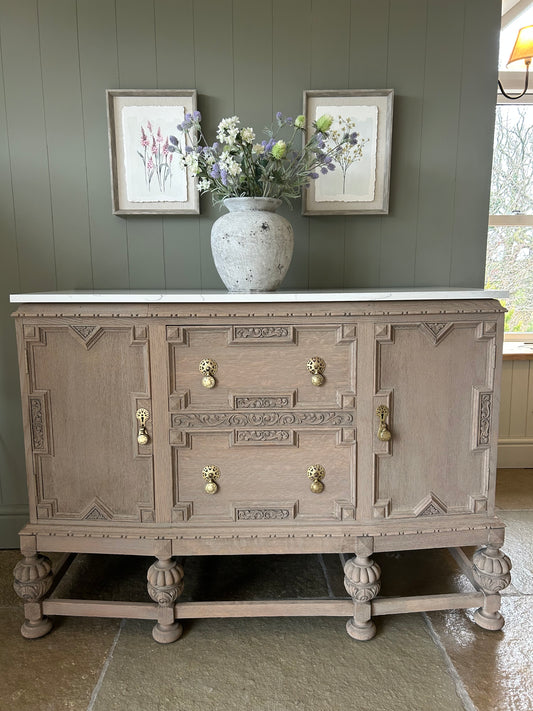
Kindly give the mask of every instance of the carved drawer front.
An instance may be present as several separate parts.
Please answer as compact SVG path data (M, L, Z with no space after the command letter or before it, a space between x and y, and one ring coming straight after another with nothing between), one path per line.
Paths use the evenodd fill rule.
M27 387L27 405L36 510L32 515L40 519L80 521L93 520L154 521L153 469L150 416L145 421L143 444L139 444L140 422L135 415L138 410L151 411L148 340L146 326L75 324L42 327L24 326L23 333L28 366Z
M170 412L190 408L199 410L232 408L353 407L355 391L355 327L333 325L291 326L259 325L252 326L214 326L182 328L168 326L170 389ZM258 397L266 398L267 402L253 402ZM308 366L308 361L317 359Z
M187 521L206 524L222 521L240 521L279 522L355 520L355 431L342 429L284 431L279 429L258 431L207 432L199 431L184 434L182 445L173 448L174 507L173 518L174 522Z
M375 354L376 370L374 409L384 405L391 411L386 420L391 439L377 437L379 420L375 417L374 456L374 517L428 516L468 512L487 513L490 457L489 445L492 434L495 323L457 322L450 323L390 324L376 326Z

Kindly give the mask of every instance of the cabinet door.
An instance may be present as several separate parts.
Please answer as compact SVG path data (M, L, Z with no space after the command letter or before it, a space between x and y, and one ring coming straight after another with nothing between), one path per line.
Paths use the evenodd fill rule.
M423 516L466 513L486 513L489 497L493 408L496 322L477 322L457 320L455 322L391 323L376 324L374 344L375 377L373 411L374 424L373 445L373 518ZM384 404L390 409L389 424L392 437L389 442L377 438L378 422L375 409Z
M30 493L34 505L32 519L72 520L153 521L154 515L153 474L151 437L145 446L138 445L136 411L141 408L151 411L148 337L147 326L129 323L79 323L39 325L24 324L22 334L28 372L23 383L24 399L26 403L27 453L30 470ZM151 436L151 422L149 418L146 428Z

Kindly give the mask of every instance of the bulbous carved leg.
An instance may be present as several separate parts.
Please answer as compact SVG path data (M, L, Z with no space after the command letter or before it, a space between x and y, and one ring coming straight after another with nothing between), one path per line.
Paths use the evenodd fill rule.
M473 565L472 570L474 579L485 595L484 605L474 613L474 620L480 627L490 630L499 630L503 627L505 620L499 611L500 603L500 591L504 589L510 584L511 578L510 571L512 567L511 560L496 547L490 545L480 549L473 555Z
M181 636L183 629L181 624L174 619L174 605L183 590L183 569L173 558L159 559L151 565L147 573L148 591L151 598L159 604L158 621L151 632L156 642L169 643L176 641Z
M346 590L353 599L355 608L353 618L349 619L346 625L347 632L352 638L363 641L369 640L375 636L376 628L371 618L371 600L379 594L381 572L380 568L369 556L359 555L347 561L344 567L345 576L344 583Z
M35 553L25 556L23 560L19 561L14 570L14 589L18 596L25 601L25 614L26 618L21 628L21 633L25 638L34 639L45 635L52 629L52 624L49 618L43 616L41 601L48 592L52 584L53 576L51 562L47 557Z

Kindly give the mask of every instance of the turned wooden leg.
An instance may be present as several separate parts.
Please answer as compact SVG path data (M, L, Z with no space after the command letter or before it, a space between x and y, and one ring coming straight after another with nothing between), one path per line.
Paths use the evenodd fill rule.
M365 541L358 551L355 557L348 560L344 567L345 577L344 584L347 591L354 601L354 616L347 621L346 626L348 634L353 638L364 642L374 637L376 633L376 627L372 620L371 601L379 593L381 572L380 567L369 557L374 548Z
M481 627L488 630L500 630L503 626L505 621L499 610L501 598L499 593L509 585L511 580L510 571L512 567L510 559L496 546L489 545L480 549L474 554L472 570L474 579L485 595L483 606L474 612L474 621Z
M181 624L175 620L174 611L174 604L183 591L183 568L173 558L159 559L150 566L147 575L149 596L159 605L158 620L151 633L156 641L162 643L170 643L176 641L181 636L183 629Z
M52 626L50 619L44 616L41 601L45 596L52 585L53 577L51 562L47 557L31 552L18 562L14 570L14 589L18 596L25 601L24 610L26 619L21 628L21 633L25 638L34 639L44 636L51 630Z

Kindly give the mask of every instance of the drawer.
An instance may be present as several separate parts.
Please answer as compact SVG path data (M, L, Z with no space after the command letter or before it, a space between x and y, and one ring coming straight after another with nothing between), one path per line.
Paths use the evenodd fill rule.
M352 427L326 429L288 430L240 430L229 432L196 432L185 435L182 446L173 447L174 521L188 521L207 524L223 521L249 522L312 521L355 520L355 431ZM321 464L325 470L322 493L312 493L308 467ZM218 488L215 494L206 494L203 468L214 464L221 474L216 481Z
M168 327L170 390L169 408L171 413L181 409L216 410L257 408L262 409L336 407L353 407L356 386L356 326L344 325L278 326L274 325L228 326L197 326L188 328ZM307 362L315 356L325 361L324 382L319 386L313 385ZM215 383L213 388L205 387L199 365L206 358L216 363L216 372L212 373Z

